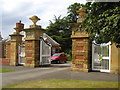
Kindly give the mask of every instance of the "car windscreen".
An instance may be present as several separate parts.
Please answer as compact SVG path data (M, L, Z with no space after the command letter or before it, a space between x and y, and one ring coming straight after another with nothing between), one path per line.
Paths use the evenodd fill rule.
M53 54L55 55L51 55L54 56L60 56L60 54Z

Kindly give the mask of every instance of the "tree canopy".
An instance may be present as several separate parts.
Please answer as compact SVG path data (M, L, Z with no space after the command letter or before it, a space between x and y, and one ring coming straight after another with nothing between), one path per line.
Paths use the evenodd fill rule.
M71 31L69 24L68 26L69 22L68 24L67 21L65 17L63 18L60 17L62 16L57 17L55 15L54 19L54 22L50 21L50 24L47 28L47 32L48 30L47 34L49 35L55 40L59 43L60 43L61 48L61 52L69 52L69 50L71 47L71 37L70 39Z
M75 4L71 4L67 9L68 11L67 12L68 14L66 18L67 19L69 23L76 23L76 22L79 17L79 16L76 12L78 9L79 11L79 7L80 8L84 5L79 3L73 3Z
M110 41L117 44L118 47L120 43L120 3L118 2L95 2L93 3L87 3L82 7L86 8L86 13L85 20L82 24L81 26L85 28L83 29L88 32L90 35L92 40L93 40L97 41L95 42L100 44L103 43L108 43Z
M90 34L90 39L96 41L96 43L100 44L103 43L108 43L110 40L112 43L116 43L116 46L119 46L120 42L120 3L118 2L92 2L94 3L89 2L85 4L84 5L79 3L75 3L70 5L67 9L68 11L67 10L68 15L64 17L61 18L61 16L57 17L55 16L52 22L51 20L50 23L48 27L47 28L47 34L50 36L59 43L60 43L61 47L61 52L64 52L69 53L70 50L71 52L71 44L72 46L71 39L71 23L76 23L77 20L80 16L75 12L81 7L86 9L86 13L84 22L81 25L80 23L80 27L81 27Z
M62 16L56 17L55 15L53 21L50 20L50 23L48 27L47 28L47 34L49 35L55 40L59 43L60 43L61 48L61 52L70 53L71 53L71 48L72 44L71 37L70 38L71 34L72 30L71 32L71 27L70 23L75 23L78 18L79 15L76 13L76 9L77 11L81 6L81 4L79 3L75 3L71 5L67 8L68 12L67 11L68 15L62 18L60 17Z

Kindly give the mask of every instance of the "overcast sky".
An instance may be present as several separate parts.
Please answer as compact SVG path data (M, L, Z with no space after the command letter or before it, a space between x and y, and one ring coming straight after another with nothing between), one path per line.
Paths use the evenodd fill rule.
M58 16L62 15L62 17L66 16L67 14L67 8L68 6L77 2L78 3L86 3L86 0L0 0L0 2L2 5L0 7L2 11L0 11L0 29L2 33L2 37L7 37L7 36L15 31L13 28L14 28L17 21L18 23L20 19L25 25L25 28L27 28L33 23L29 20L29 16L30 17L34 15L37 15L41 20L36 24L40 24L42 27L43 28L47 28L45 27L49 25L49 20L53 20L55 14L58 18Z

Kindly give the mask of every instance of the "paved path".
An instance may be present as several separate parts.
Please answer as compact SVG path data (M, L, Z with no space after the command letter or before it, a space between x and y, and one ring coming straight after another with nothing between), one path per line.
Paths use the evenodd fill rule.
M51 66L47 67L37 68L28 68L19 66L17 67L9 67L12 68L19 70L15 72L0 73L1 76L2 74L2 86L13 84L13 83L26 81L33 80L48 79L69 79L84 80L102 81L118 81L118 75L114 74L103 73L97 72L88 72L90 73L82 72L72 72L70 69L70 65L71 67L70 63L66 63L68 64L55 64ZM10 66L5 66L8 67Z

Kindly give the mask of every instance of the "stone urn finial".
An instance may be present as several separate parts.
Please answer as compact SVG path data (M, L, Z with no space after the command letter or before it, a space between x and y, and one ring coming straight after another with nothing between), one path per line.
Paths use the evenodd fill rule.
M84 21L85 13L85 9L84 8L81 8L75 12L81 16L81 17L77 19L77 23L82 23Z
M85 13L85 9L83 8L81 8L77 11L75 12L77 13L82 17L84 17Z
M33 25L36 25L37 21L41 19L36 16L33 16L29 18L33 23Z

